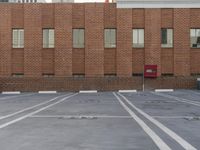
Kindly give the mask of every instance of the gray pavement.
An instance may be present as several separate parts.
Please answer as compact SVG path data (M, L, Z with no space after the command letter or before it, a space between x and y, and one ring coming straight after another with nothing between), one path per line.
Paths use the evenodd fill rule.
M46 94L30 93L26 93L15 95L4 95L0 94L0 150L159 150L180 150L184 149L191 150L200 149L200 91L190 90L178 90L174 92L162 93L146 92L128 93L120 94L116 92L102 92L89 94L69 93Z

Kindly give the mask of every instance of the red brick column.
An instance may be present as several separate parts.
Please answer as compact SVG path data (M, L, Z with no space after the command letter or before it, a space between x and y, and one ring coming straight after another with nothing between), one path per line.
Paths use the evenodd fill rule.
M42 29L41 8L41 4L24 4L24 36L24 45L24 72L25 76L33 77L37 77L41 76L41 72L42 56L41 49L42 51Z
M121 77L125 77L132 76L132 9L117 9L117 76Z
M158 67L158 76L160 76L161 72L161 10L159 9L145 9L145 64L148 65L157 65Z
M71 76L72 74L72 5L70 4L55 4L55 75L58 76Z
M92 3L94 4L85 4L85 44L86 42L85 49L85 74L87 77L96 76L103 76L104 72L104 26L104 21L103 23L104 17L104 5L102 4L98 4Z
M11 34L12 36L11 29L11 5L7 4L1 4L0 7L0 52L1 50L0 59L0 76L10 76L11 74Z
M174 9L174 75L178 76L181 75L186 76L190 75L190 9Z

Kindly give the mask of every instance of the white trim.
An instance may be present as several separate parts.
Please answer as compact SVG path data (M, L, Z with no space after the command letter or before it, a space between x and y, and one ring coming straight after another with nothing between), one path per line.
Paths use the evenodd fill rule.
M6 91L2 92L2 94L20 94L22 92L18 91Z
M37 93L42 94L54 94L58 92L56 91L40 91Z
M155 92L173 92L175 90L173 89L155 89Z
M97 93L97 90L82 90L84 91L79 91L79 93Z
M138 91L136 90L120 90L117 92L122 93L136 93Z
M117 8L200 8L200 1L198 0L118 0L117 3Z

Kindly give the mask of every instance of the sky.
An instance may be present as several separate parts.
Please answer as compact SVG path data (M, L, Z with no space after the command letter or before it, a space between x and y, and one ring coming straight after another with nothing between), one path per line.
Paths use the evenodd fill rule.
M75 2L104 2L106 0L75 0Z
M81 3L88 2L105 2L105 0L75 0L75 2ZM51 2L53 0L46 0L47 2ZM111 1L112 0L110 0L110 1Z

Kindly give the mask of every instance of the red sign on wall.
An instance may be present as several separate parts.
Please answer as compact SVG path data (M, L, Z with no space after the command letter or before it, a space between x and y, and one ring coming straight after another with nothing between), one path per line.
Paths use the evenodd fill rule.
M157 65L145 65L144 68L144 77L156 78L157 76Z

